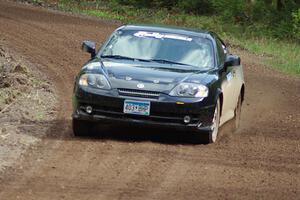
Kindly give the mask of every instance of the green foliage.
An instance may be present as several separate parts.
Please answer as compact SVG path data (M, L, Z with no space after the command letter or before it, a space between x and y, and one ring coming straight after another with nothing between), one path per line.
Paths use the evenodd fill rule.
M119 20L125 23L139 23L162 24L174 25L211 30L217 33L226 41L233 45L264 57L267 65L277 68L288 73L300 75L300 9L294 1L290 0L285 0L284 6L279 10L273 0L214 0L210 1L202 0L176 0L172 1L152 0L148 1L130 0L88 0L80 1L80 4L73 0L59 0L59 9L75 12L83 13L109 19ZM204 1L211 6L206 7ZM204 6L200 10L198 6Z
M222 16L224 20L227 20L234 21L236 17L238 17L242 15L245 9L245 1L243 0L213 0L212 3L213 7L216 12L217 13Z
M113 0L113 1L122 5L130 5L135 6L139 8L158 8L170 8L176 4L176 1L172 0Z
M144 0L115 0L115 2L125 5L134 5L138 7L150 7L152 5L152 1Z
M292 19L293 33L298 40L300 40L300 7L299 9L293 12L292 15Z
M300 7L300 0L105 0L105 2L111 5L110 9L119 9L123 6L129 6L133 8L146 9L154 9L159 11L166 9L172 12L179 13L185 13L197 15L211 15L218 16L225 23L231 23L238 24L242 31L246 31L250 36L256 33L260 36L265 34L267 37L284 38L294 39L299 41L299 15L298 11ZM98 1L102 0L95 0Z
M209 14L213 13L213 7L211 1L207 0L179 0L177 6L182 10L188 13L201 14Z

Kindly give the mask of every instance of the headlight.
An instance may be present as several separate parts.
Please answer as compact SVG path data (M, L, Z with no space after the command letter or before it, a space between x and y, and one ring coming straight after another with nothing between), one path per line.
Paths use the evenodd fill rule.
M195 97L204 98L208 96L208 92L209 92L208 88L204 85L193 83L181 83L175 87L170 93L169 95L172 96L189 97Z
M79 80L79 85L84 86L88 86L101 89L105 89L107 90L111 89L110 85L108 81L104 75L100 74L82 74Z

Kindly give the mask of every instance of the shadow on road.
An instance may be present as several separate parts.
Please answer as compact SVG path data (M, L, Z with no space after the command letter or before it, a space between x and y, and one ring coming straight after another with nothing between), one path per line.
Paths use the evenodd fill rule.
M188 131L183 130L179 130L171 127L167 128L153 127L137 125L133 126L133 125L104 124L95 126L93 131L85 137L76 137L73 135L72 126L71 120L56 120L52 121L37 122L31 121L32 124L39 124L45 126L49 126L49 128L45 137L45 138L59 140L83 140L91 141L89 140L100 141L106 140L129 142L144 142L148 141L157 143L168 144L183 144L188 145L201 144L205 144L204 139L201 133L196 133ZM220 135L223 136L227 132L231 132L231 123L226 123L220 130ZM30 134L30 131L26 130L23 134Z
M93 137L101 139L110 140L124 141L131 142L140 142L149 141L158 143L169 144L196 144L200 142L199 134L194 134L196 133L189 132L182 130L177 130L173 128L163 128L144 126L129 126L121 125L123 126L114 127L107 125L107 127L96 127Z
M203 134L184 130L180 129L179 130L171 127L166 128L145 126L141 125L107 124L99 124L95 127L91 133L84 137L76 137L73 135L71 118L67 120L61 119L63 120L41 121L32 121L28 120L22 121L19 127L21 133L35 137L59 140L95 140L93 141L102 140L108 140L128 142L144 142L148 141L157 143L168 144L205 144ZM225 135L230 135L232 132L232 121L230 121L222 126L219 133L219 142L223 137ZM44 136L39 132L37 127L47 127L47 132Z

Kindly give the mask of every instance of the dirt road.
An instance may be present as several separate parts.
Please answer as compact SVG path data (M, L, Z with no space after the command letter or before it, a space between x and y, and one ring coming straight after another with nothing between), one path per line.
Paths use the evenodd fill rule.
M74 138L70 127L71 103L71 95L74 77L88 56L80 51L81 40L88 39L101 42L119 25L86 17L76 16L18 4L0 1L0 38L5 40L9 46L23 55L31 62L37 65L40 71L46 74L55 87L59 97L58 114L55 121L44 122L49 128L48 134L39 145L28 150L23 158L0 178L0 200L20 199L167 199L300 199L300 78L290 77L261 66L256 56L240 51L245 68L247 87L242 119L242 127L238 133L230 134L230 123L223 128L223 135L217 143L212 145L195 145L190 142L193 138L187 133L177 132L169 130L149 130L124 128L108 131L100 138Z

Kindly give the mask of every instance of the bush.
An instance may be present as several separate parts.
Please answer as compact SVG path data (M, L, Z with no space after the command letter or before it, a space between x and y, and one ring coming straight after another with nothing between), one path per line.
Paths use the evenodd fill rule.
M278 38L284 38L300 40L300 0L82 0L59 0L62 2L76 3L83 7L94 3L98 5L105 4L113 11L121 15L125 13L125 11L131 10L136 13L137 9L143 12L156 13L160 12L172 14L173 13L181 14L188 13L194 15L201 15L212 16L220 21L224 24L225 30L227 26L236 29L232 31L238 31L245 36L264 36ZM175 24L184 24L185 19L177 16L175 17L169 16L161 21L171 20L175 22ZM129 5L130 9L125 8Z
M211 1L207 0L179 0L178 4L177 4L179 8L180 9L185 12L189 13L198 14L209 14L213 13L213 7Z
M300 7L299 9L293 12L292 15L292 26L293 34L298 41L300 41Z
M244 0L212 0L212 3L213 7L217 14L221 15L225 20L236 21L235 17L240 16L244 13L244 8L245 4Z

